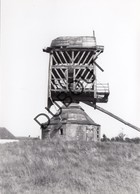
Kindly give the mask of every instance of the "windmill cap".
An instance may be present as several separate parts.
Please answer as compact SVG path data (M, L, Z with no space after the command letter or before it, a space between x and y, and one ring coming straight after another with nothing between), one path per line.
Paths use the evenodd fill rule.
M63 37L59 37L53 40L52 39L51 46L52 47L60 47L75 48L91 48L96 46L96 40L95 36L61 36Z

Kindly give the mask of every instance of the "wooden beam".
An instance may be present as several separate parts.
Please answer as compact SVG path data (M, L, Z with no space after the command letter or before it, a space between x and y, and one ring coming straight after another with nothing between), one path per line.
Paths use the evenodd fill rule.
M93 63L103 72L105 71L94 61Z
M84 51L79 60L77 65L79 65L85 53L85 51Z
M136 125L130 124L132 123L127 122L121 118L110 112L96 105L95 108L96 109L112 117L117 120L130 127L140 132L140 128L135 126Z
M83 66L84 65L87 59L91 52L88 52L88 53L85 58L83 62Z
M67 51L65 52L69 59L70 59L70 60L72 64L72 59Z
M61 55L68 66L68 63L63 53L63 52L60 51Z
M96 45L97 46L86 48L81 47L77 48L65 47L60 48L62 47L58 48L52 47L48 47L45 49L43 49L43 52L52 53L50 52L57 51L64 51L62 52L67 51L93 51L100 50L102 53L104 49L104 46Z
M57 51L55 53L57 56L61 64L64 65Z
M130 127L140 132L140 128L126 121L112 113L94 104L90 102L83 102L89 105L102 112L108 115L117 120Z
M56 64L59 64L57 60L55 58L53 54L52 57Z
M74 62L80 53L80 50L75 57L74 60Z

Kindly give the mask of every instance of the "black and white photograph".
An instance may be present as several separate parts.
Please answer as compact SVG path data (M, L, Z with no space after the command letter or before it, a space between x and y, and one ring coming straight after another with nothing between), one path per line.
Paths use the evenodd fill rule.
M140 0L37 0L0 0L1 11L0 42L1 47L0 58L0 194L140 194L140 52Z

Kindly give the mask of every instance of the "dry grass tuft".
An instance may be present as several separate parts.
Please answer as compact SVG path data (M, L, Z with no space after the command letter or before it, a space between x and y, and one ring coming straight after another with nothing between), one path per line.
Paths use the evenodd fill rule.
M0 145L0 194L49 194L53 193L60 194L86 194L94 193L97 194L136 194L140 193L140 144L128 143L107 143L99 142L101 143L87 142L68 142L57 140L48 142L44 140L29 140L25 141L21 141L18 143L12 143Z

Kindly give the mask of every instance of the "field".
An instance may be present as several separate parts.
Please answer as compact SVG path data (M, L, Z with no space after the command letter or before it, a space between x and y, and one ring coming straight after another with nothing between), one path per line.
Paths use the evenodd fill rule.
M76 194L140 194L140 144L128 143L112 143L102 142L98 143L90 142L65 142L58 139L57 140L49 142L42 140L29 140L11 143L3 144L0 145L0 194Z

